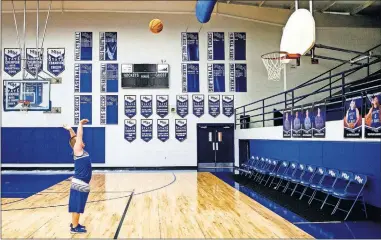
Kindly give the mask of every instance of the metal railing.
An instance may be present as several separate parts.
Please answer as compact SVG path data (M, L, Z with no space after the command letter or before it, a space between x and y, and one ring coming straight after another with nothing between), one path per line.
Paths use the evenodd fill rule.
M268 115L283 111L299 105L307 104L310 105L315 102L319 102L325 100L341 98L341 100L335 103L342 102L342 109L344 105L345 97L349 92L349 87L354 85L354 81L348 79L349 75L353 77L357 80L369 78L372 74L381 70L381 57L371 61L368 58L367 62L354 66L347 66L347 70L342 70L336 73L335 70L339 70L339 68L344 66L348 63L342 63L335 67L299 85L291 89L244 105L236 108L234 112L235 123L235 127L241 125L241 128L266 127L266 122L283 119L283 117L269 117ZM358 75L361 69L367 71L361 77L355 76L356 72ZM364 52L369 52L381 47L381 44L380 44ZM371 74L371 68L372 66L376 68ZM313 88L310 92L308 88ZM272 110L268 110L271 106ZM250 122L246 120L250 118Z

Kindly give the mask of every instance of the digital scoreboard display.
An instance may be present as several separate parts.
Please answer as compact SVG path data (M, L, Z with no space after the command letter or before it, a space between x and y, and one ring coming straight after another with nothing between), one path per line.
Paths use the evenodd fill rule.
M169 88L169 64L121 64L121 80L122 88Z

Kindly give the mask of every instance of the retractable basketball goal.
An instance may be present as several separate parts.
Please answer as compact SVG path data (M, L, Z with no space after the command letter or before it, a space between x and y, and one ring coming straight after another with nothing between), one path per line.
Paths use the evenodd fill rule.
M273 52L267 53L261 56L263 62L267 70L268 74L268 79L271 80L275 81L279 81L281 77L281 72L284 67L290 60L295 59L299 59L301 55L302 54L292 54L282 51L277 51Z

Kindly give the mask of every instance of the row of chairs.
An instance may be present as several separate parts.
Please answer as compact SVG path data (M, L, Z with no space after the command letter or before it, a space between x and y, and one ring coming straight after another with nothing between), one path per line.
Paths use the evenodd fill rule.
M347 219L358 200L362 201L365 216L367 217L366 206L363 191L367 182L367 176L346 171L339 171L335 169L329 169L318 166L308 165L301 163L285 161L281 161L254 156L246 162L242 164L238 170L241 175L247 176L260 184L264 183L265 186L272 187L277 190L283 188L281 192L286 193L288 189L292 189L291 196L298 192L300 193L299 200L308 195L306 193L307 189L312 189L313 193L309 197L308 205L315 200L323 201L320 210L327 204L332 205L326 202L330 196L334 197L338 200L331 214L332 216L338 209L347 213L345 220ZM341 200L350 200L354 202L348 211L340 208L339 207ZM316 199L316 193L321 192L326 196L324 200ZM299 187L302 192L297 191Z

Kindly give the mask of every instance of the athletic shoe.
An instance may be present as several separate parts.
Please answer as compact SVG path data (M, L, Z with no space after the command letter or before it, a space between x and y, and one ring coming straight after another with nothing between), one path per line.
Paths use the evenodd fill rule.
M77 228L78 227L85 229L86 229L86 227L79 224L78 224ZM70 225L70 228L72 228L73 224L72 226L72 222Z
M71 233L75 234L76 233L80 234L83 233L87 233L87 230L83 228L80 228L78 225L76 228L72 228L71 226Z

